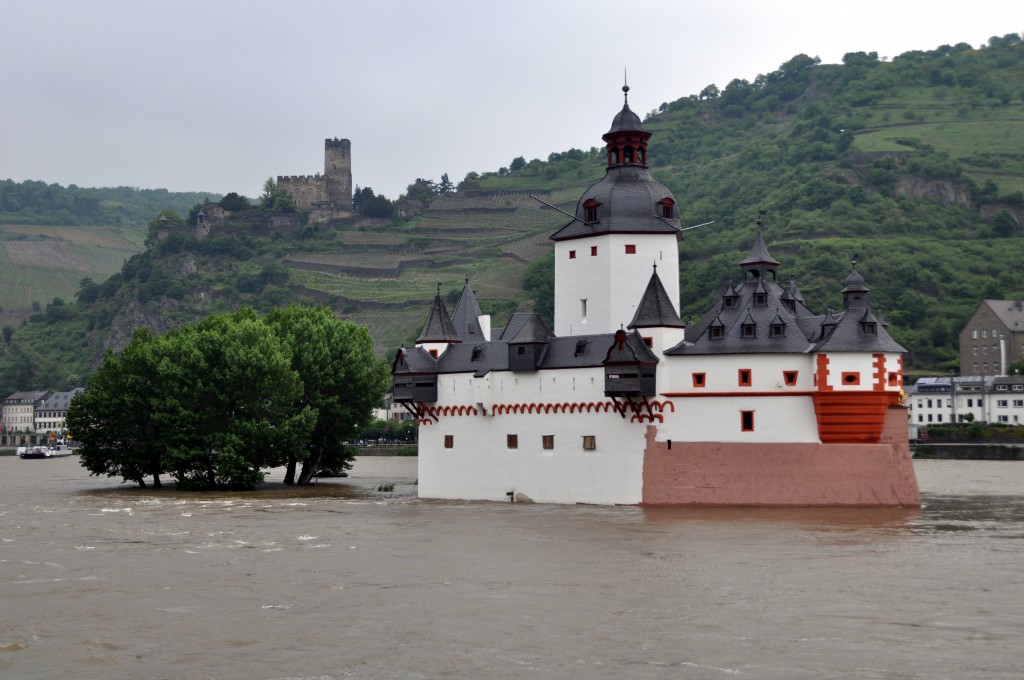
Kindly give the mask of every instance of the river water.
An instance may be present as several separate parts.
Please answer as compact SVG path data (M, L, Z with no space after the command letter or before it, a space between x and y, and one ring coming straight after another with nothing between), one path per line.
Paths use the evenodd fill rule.
M726 509L689 510L416 501L414 457L358 459L351 478L325 481L298 491L277 485L248 494L193 494L135 489L110 479L89 477L75 457L34 461L0 457L0 678L336 679L347 678L503 679L508 678L815 678L1020 678L1024 671L1024 462L915 461L925 506L920 510ZM391 494L375 490L381 479L397 483Z

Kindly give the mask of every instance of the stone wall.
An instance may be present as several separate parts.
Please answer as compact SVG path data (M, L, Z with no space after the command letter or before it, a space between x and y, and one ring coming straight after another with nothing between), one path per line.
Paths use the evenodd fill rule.
M892 407L888 412L881 440L870 444L676 442L655 441L656 428L650 426L644 462L643 505L736 506L782 506L919 507L920 497L906 436L906 410Z

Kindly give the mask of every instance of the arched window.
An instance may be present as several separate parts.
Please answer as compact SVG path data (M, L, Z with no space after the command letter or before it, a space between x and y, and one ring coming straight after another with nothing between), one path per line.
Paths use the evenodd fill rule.
M592 224L598 222L598 208L601 204L596 200L591 197L584 202L585 222Z

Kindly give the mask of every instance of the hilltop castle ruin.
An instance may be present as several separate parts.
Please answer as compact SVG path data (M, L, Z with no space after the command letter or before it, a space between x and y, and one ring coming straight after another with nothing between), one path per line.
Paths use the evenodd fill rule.
M294 198L297 209L308 212L310 222L319 223L351 217L352 207L351 140L334 138L325 140L325 166L323 174L292 176L277 176L277 187L288 190Z

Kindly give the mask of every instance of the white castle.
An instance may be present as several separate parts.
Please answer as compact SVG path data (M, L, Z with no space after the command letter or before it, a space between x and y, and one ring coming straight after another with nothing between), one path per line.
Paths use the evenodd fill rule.
M399 349L393 364L393 395L419 419L419 494L421 498L648 505L919 506L920 498L908 448L906 411L901 406L903 348L891 338L869 303L869 290L856 270L845 279L843 311L819 315L808 310L795 283L776 281L778 265L765 248L760 223L751 253L739 264L739 282L724 285L719 304L689 326L679 320L679 210L673 195L647 171L649 135L627 101L603 138L607 145L607 173L580 197L573 220L555 232L555 331L534 314L515 313L503 329L492 329L467 282L451 315L438 293L415 347Z

